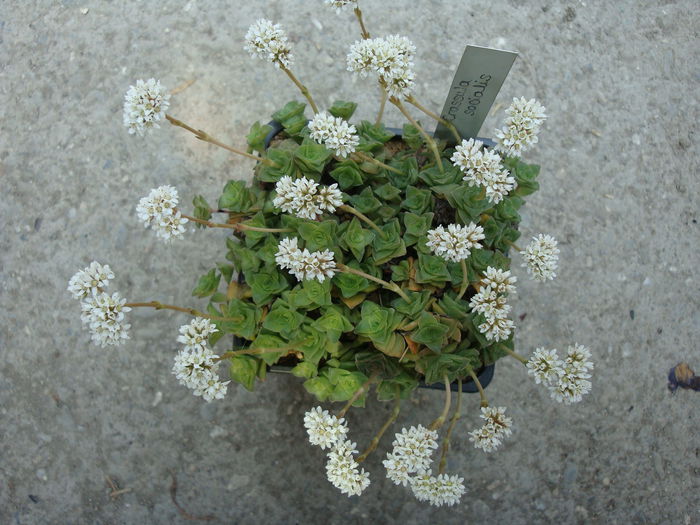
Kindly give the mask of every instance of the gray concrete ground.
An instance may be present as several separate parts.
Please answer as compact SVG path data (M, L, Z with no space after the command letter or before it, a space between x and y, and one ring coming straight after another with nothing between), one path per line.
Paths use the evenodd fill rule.
M550 114L536 151L526 158L542 163L541 191L528 202L522 228L527 235L548 231L561 241L561 270L555 282L539 286L517 271L522 282L514 306L518 349L526 354L539 345L562 348L575 341L589 345L596 359L593 393L579 406L555 405L514 360L500 363L488 394L497 405L507 406L516 424L515 435L499 452L488 456L472 448L465 433L476 425L478 400L469 395L448 470L464 475L469 491L460 507L435 509L416 502L408 492L384 479L380 462L388 441L368 461L373 483L362 498L343 497L325 481L322 452L306 444L301 415L315 402L294 377L272 377L253 394L234 386L225 401L206 404L177 384L170 371L177 329L186 316L140 311L132 314L132 339L126 346L104 350L91 345L79 321L78 305L64 291L70 276L93 259L109 263L118 276L114 288L130 298L201 306L189 293L198 275L223 256L224 233L202 231L168 247L140 227L133 212L137 199L164 182L177 186L186 203L198 192L214 200L228 178L248 179L252 165L168 126L144 140L128 136L121 122L122 95L135 79L155 76L172 88L194 79L195 83L172 99L171 114L240 145L249 125L299 95L280 71L247 56L240 43L249 24L261 15L285 24L295 47L298 73L325 106L337 97L359 101L359 117L372 117L379 101L374 89L344 71L343 56L358 33L350 14L337 16L319 0L112 2L108 1L4 1L0 6L0 184L2 188L0 251L0 430L0 524L98 524L187 523L171 500L171 472L177 476L177 502L192 516L214 515L223 523L699 523L700 449L698 430L700 392L666 390L667 369L684 359L700 370L698 276L698 26L697 2L689 0L485 1L362 1L372 34L406 33L417 45L418 96L438 110L466 42L512 49L522 53L496 101L503 107L514 96L539 97ZM352 439L365 444L389 411L377 402L350 415ZM396 426L430 421L443 402L439 393L421 392ZM482 133L489 135L503 113L488 119ZM111 497L107 477L127 492ZM402 124L400 113L389 111L388 123Z

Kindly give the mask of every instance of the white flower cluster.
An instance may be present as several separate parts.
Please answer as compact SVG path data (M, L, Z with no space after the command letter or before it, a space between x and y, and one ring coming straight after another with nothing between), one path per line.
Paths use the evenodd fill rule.
M437 432L418 425L418 427L403 428L401 433L395 433L395 439L392 444L393 450L387 454L387 459L382 462L387 471L387 477L397 485L405 486L410 482L411 474L427 471L430 467L432 453L438 446L437 440L439 436Z
M387 459L382 462L387 471L387 477L397 485L410 486L417 499L421 501L427 501L434 506L451 505L458 503L465 490L463 479L455 475L450 475L441 474L436 477L431 475L430 465L433 451L438 448L438 433L420 425L409 429L403 428L401 433L396 433L392 451L387 454Z
M195 396L201 396L208 402L217 399L223 399L227 391L227 386L231 381L221 382L218 375L219 362L215 361L218 357L208 346L208 337L219 330L207 319L195 318L191 323L180 327L180 336L176 339L185 346L176 356L172 371L181 384L192 390Z
M502 129L496 130L495 135L497 144L496 149L511 157L520 157L522 153L538 142L538 134L542 124L546 118L545 109L536 99L527 100L522 96L520 99L514 98L512 104L506 111L507 117Z
M345 441L345 437L348 431L348 427L343 418L338 419L335 415L329 414L328 410L324 410L318 406L305 413L304 420L304 425L308 433L310 444L319 446L323 449L332 447L338 443Z
M464 226L456 224L451 224L447 226L447 230L441 225L436 228L427 232L428 240L425 245L432 250L435 254L449 261L455 262L459 262L468 258L471 254L471 249L478 249L482 247L479 241L485 238L483 227L471 222L468 226Z
M143 136L154 128L159 128L157 122L163 118L169 105L170 93L156 80L152 78L147 81L137 80L136 86L130 86L125 96L123 111L123 121L130 134L136 134Z
M114 275L108 265L102 265L96 261L92 261L88 267L78 272L70 279L68 289L75 299L81 300L98 293L102 292L104 288L108 286L110 280L114 279Z
M413 58L416 48L408 38L397 35L391 35L384 38L364 39L353 44L347 57L348 70L365 77L369 74L376 74L380 83L390 95L399 98L406 98L410 96L414 86Z
M369 475L364 469L360 470L359 465L352 456L357 453L355 443L345 439L349 429L343 418L340 419L318 406L305 413L304 424L308 434L310 443L319 446L323 449L329 448L327 455L328 460L326 466L328 480L344 494L349 496L361 494L370 483Z
M506 407L481 407L481 417L485 422L482 427L469 433L469 438L474 444L475 448L480 448L487 452L492 452L499 446L504 438L511 435L512 419L505 416Z
M556 276L555 272L558 265L559 253L558 244L555 238L549 235L540 234L536 237L534 237L530 244L524 250L520 252L524 259L522 266L527 267L528 271L536 281L544 282L548 279L553 280Z
M431 504L438 507L444 505L452 506L458 503L466 490L463 483L464 479L456 475L439 474L437 477L432 475L432 471L429 470L411 478L411 487L414 494L419 501L427 501Z
M591 388L590 375L589 371L594 368L590 351L583 345L576 344L567 348L567 355L564 361L560 360L556 349L548 350L541 348L537 348L526 364L529 375L533 376L537 384L542 383L549 389L552 398L559 402L570 404L581 401L582 396L590 392Z
M505 294L515 292L514 284L517 280L516 276L511 276L510 271L488 267L481 281L482 287L471 299L469 305L472 311L482 314L486 321L479 326L479 331L485 335L488 340L502 341L508 338L514 328L513 322L507 317L512 307L506 303L507 300Z
M491 203L497 204L515 188L517 184L515 180L502 165L502 160L499 154L491 150L482 149L484 142L473 139L463 140L461 144L456 146L455 152L451 158L452 163L464 173L463 181L468 182L469 186L481 186L485 188L487 197Z
M288 68L293 62L293 56L291 50L285 31L281 28L280 24L273 24L270 20L264 19L259 19L250 26L245 36L245 44L244 48L254 57L269 61L279 67L283 67Z
M369 473L362 469L360 470L359 465L352 456L357 453L356 444L348 440L338 442L327 454L328 460L326 466L327 477L330 482L344 494L349 496L356 495L360 495L370 485Z
M303 177L294 180L289 176L283 176L276 184L275 188L277 195L273 201L273 205L286 213L292 213L301 218L316 220L326 211L332 213L343 204L342 194L335 183L329 186L322 186L310 179Z
M327 6L335 8L336 12L340 13L342 11L348 8L357 8L357 0L324 0Z
M317 142L325 144L327 148L331 149L344 158L355 151L356 147L359 143L359 137L356 129L354 125L350 125L347 121L339 117L334 116L325 112L321 112L316 114L313 119L309 122L308 126L311 138Z
M327 278L332 278L335 273L336 265L333 252L329 250L310 252L306 249L302 250L298 248L298 238L286 238L281 240L278 246L278 251L275 256L275 260L280 268L289 270L289 272L300 280L309 280L316 279L321 283Z
M124 306L126 299L121 298L119 294L115 292L111 296L103 291L115 276L109 266L92 261L89 266L73 275L69 281L68 290L74 298L81 301L81 319L91 332L91 337L94 342L102 347L121 344L129 338L128 331L130 324L126 323L124 314L130 311L130 307Z
M181 215L176 209L178 202L178 191L172 186L165 185L151 190L148 196L141 198L136 208L137 216L144 224L146 228L150 226L157 236L165 240L173 238L182 238L185 228L184 226L189 220Z

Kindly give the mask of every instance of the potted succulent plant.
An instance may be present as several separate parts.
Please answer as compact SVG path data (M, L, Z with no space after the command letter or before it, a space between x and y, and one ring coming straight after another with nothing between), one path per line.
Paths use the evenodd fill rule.
M590 390L590 351L575 343L561 358L556 351L539 348L527 359L515 353L508 297L516 291L511 256L514 250L532 277L542 282L555 277L559 250L552 236L538 235L522 249L517 244L523 198L537 190L539 167L524 163L519 156L537 141L537 134L545 119L544 108L534 100L513 99L502 129L495 131L495 147L458 134L453 126L423 106L413 94L413 45L405 36L370 37L356 1L325 1L334 8L352 7L360 24L362 39L349 46L348 70L374 78L383 98L376 121L350 122L357 104L339 101L323 111L292 71L292 50L281 27L263 19L253 24L245 38L247 51L276 65L298 86L307 103L291 101L273 115L277 128L255 122L247 136L247 148L236 148L168 114L170 94L157 80L139 81L125 95L124 122L131 134L145 135L165 120L194 134L196 138L256 160L252 181L229 180L214 207L201 195L194 196L194 212L185 215L176 189L166 185L152 190L136 207L138 218L164 240L176 240L185 234L187 225L231 230L224 252L227 260L199 278L192 295L209 300L200 310L154 302L131 302L105 289L114 276L109 266L93 262L70 279L69 290L81 303L83 320L100 346L120 344L128 338L127 312L140 306L191 313L193 321L181 327L177 341L183 345L171 368L179 381L207 401L224 398L232 380L251 390L272 366L284 364L320 402L344 402L335 415L319 406L307 411L304 422L311 443L328 450L327 478L346 495L358 495L369 485L369 474L359 467L399 415L400 404L420 384L441 385L445 392L444 408L434 420L398 432L383 465L393 483L410 487L417 498L438 505L455 505L465 490L463 477L445 472L450 439L460 415L462 391L480 392L482 425L469 433L476 448L490 453L512 432L505 408L489 406L480 377L489 377L497 360L508 355L522 362L536 382L544 384L558 401L575 402ZM352 406L363 406L372 389L380 401L394 401L394 411L360 455L349 438L345 415ZM453 142L435 140L411 113L415 109L446 125L453 134ZM386 102L395 105L408 120L398 135L381 124ZM446 422L440 461L431 470L432 456ZM451 413L453 390L457 390L456 407ZM221 378L223 364L230 379Z

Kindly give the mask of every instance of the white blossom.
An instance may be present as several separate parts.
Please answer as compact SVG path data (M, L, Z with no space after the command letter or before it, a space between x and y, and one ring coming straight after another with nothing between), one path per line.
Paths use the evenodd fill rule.
M323 112L315 115L308 125L311 138L317 142L324 144L339 155L344 158L349 154L354 152L359 142L359 137L356 129L354 125L350 125L347 121L339 117L335 117L327 113Z
M510 436L512 433L512 419L504 415L506 407L482 407L480 417L486 421L480 428L469 433L470 439L476 448L480 448L486 452L492 452L498 448L502 442L503 438Z
M463 181L468 182L469 186L481 186L485 188L487 199L496 205L516 187L516 181L502 165L502 160L499 154L491 150L482 150L483 142L473 139L463 140L461 144L457 145L450 161L464 173Z
M160 82L152 78L147 81L137 80L136 86L130 86L125 96L123 111L123 121L129 133L144 136L146 132L159 127L157 122L163 119L168 108L170 95Z
M214 360L218 358L207 346L201 345L192 350L183 349L176 355L172 371L181 384L192 390L195 396L200 396L208 402L217 399L223 399L227 391L227 386L231 381L221 382L218 375L219 362Z
M180 334L177 338L177 341L183 344L186 350L192 351L204 349L207 345L209 336L219 331L213 323L208 319L197 317L188 324L181 326L179 330Z
M184 225L189 222L189 219L182 217L180 212L176 211L173 215L162 216L158 222L152 224L151 228L160 239L167 240L174 238L182 238L184 233L186 230Z
M282 176L275 186L277 195L273 201L273 205L286 213L293 213L298 217L313 220L319 219L325 210L332 214L335 209L343 204L342 192L338 188L336 183L329 186L322 186L310 179L303 177L294 180L288 176Z
M67 290L72 294L75 299L83 299L89 296L103 292L104 288L108 286L110 280L114 279L115 276L108 265L102 265L96 261L92 261L89 266L79 271L71 277Z
M343 418L338 419L335 415L329 414L328 410L324 410L318 406L305 413L304 420L304 425L308 433L310 444L319 446L323 449L332 447L338 443L345 441L345 437L348 431L348 427Z
M493 452L502 443L498 436L495 429L492 426L484 425L483 426L469 433L469 440L474 443L475 448L479 448L486 452Z
M420 501L428 501L431 505L438 506L446 505L451 506L457 504L466 490L463 483L464 479L456 475L439 474L437 477L430 475L433 473L429 470L411 478L411 488L416 498Z
M399 98L406 98L410 95L414 87L413 57L415 52L415 47L408 38L397 35L391 35L384 38L364 39L353 44L347 57L348 70L364 77L369 74L376 75L381 85L385 87L390 95Z
M425 245L432 250L435 254L449 261L455 262L459 262L468 258L471 254L471 249L477 249L483 246L478 242L485 238L482 227L471 222L468 226L453 224L448 225L447 230L441 225L436 228L427 232L428 240Z
M432 453L438 446L437 440L439 436L437 432L418 425L418 427L403 428L400 433L396 433L392 451L387 454L387 459L382 462L387 470L387 476L396 484L406 485L407 479L406 475L412 473L419 472L429 469Z
M503 200L517 185L515 178L510 176L507 170L503 169L494 174L493 176L486 179L484 184L487 199L492 203L497 204Z
M557 380L563 371L562 366L563 362L559 358L556 349L548 350L542 347L535 350L531 357L527 361L526 366L528 370L528 374L534 377L536 384L544 383L546 385Z
M104 292L87 297L81 304L81 321L90 328L92 340L102 347L110 345L119 345L129 338L128 331L131 325L126 323L124 314L129 312L132 308L125 306L126 300L120 297L119 293L108 294Z
M524 250L520 252L524 259L522 266L527 267L528 271L536 281L544 282L548 279L553 280L556 276L556 271L558 264L558 256L560 252L557 246L557 242L555 238L549 235L540 234L536 237L534 237L530 244Z
M335 8L336 12L340 13L342 11L348 8L357 8L357 0L324 0L327 6Z
M469 304L470 308L475 312L483 314L487 320L501 319L506 317L512 308L506 302L506 297L497 293L491 286L486 286L481 288L479 292L472 297Z
M278 251L275 259L277 264L280 268L289 270L298 280L310 280L315 279L322 283L327 278L332 278L336 270L336 265L333 252L329 250L319 251L311 253L307 249L301 250L297 247L297 239L284 238L278 245Z
M298 238L294 237L295 238L283 238L278 245L278 250L275 256L275 261L280 268L289 270L296 267L300 261L302 252L298 247Z
M590 392L592 384L588 379L592 376L588 371L593 369L594 365L590 359L591 355L590 351L582 345L575 344L574 346L569 346L567 350L567 356L555 381L550 384L549 388L552 398L560 402L570 404L581 401L582 396Z
M495 131L496 143L496 149L511 157L519 157L525 151L538 142L538 134L542 124L546 118L545 108L534 99L528 101L524 98L514 98L512 104L506 111L507 116L503 128Z
M349 496L356 495L360 495L370 484L369 474L364 469L360 470L359 465L352 456L357 453L356 444L349 441L340 441L333 447L327 455L328 459L326 466L327 476L329 481L344 494Z
M503 341L508 339L514 328L514 324L511 320L504 317L494 317L492 318L486 318L485 322L478 326L479 331L484 334L488 341Z
M496 292L500 294L509 293L515 293L516 289L514 285L517 281L517 277L511 275L511 271L499 269L489 266L486 271L481 281L483 285L489 287Z
M138 218L143 222L145 227L151 227L158 237L167 240L173 238L181 238L185 230L184 225L189 222L176 208L178 203L178 191L172 186L165 185L151 190L148 196L141 198L136 208Z
M245 36L245 50L249 52L251 56L266 60L274 64L278 67L283 67L288 68L293 62L293 56L291 50L285 31L281 28L280 24L273 24L270 20L260 19L249 27L248 31Z

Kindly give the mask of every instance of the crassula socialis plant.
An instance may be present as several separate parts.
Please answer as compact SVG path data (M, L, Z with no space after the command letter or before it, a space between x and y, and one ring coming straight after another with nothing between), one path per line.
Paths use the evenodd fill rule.
M279 68L297 85L308 103L290 102L272 116L281 129L273 138L270 125L253 124L245 148L236 148L166 113L171 103L169 91L157 80L139 81L127 91L123 117L129 133L144 137L165 121L193 133L195 137L256 161L252 183L230 179L214 208L199 194L189 215L181 208L177 190L166 183L152 190L136 204L137 219L160 239L172 242L187 234L190 227L230 229L223 261L199 279L192 295L209 300L201 310L152 302L130 302L109 289L115 275L109 266L94 262L71 277L68 291L81 302L82 320L99 346L120 345L129 337L128 311L140 307L181 311L194 317L172 339L181 345L170 366L179 382L207 401L224 398L232 380L252 390L256 378L264 379L271 365L286 364L318 400L346 403L336 414L317 405L303 418L310 442L328 452L326 468L328 480L347 496L360 495L370 483L370 474L360 466L397 418L401 404L421 383L445 385L445 406L433 422L425 420L397 433L383 464L392 483L410 488L418 499L438 506L456 504L466 489L462 476L445 473L450 440L461 414L462 385L470 381L480 392L480 421L467 435L477 449L492 453L511 435L513 423L503 407L490 406L478 377L481 370L507 355L521 361L534 381L545 386L556 401L574 403L590 390L591 353L576 343L560 356L555 349L537 348L528 360L515 352L509 298L517 290L511 257L513 253L534 280L543 282L555 278L559 252L555 238L540 233L521 249L517 245L523 198L537 190L539 167L521 162L520 155L535 144L546 111L536 100L514 99L493 143L459 136L455 128L419 103L414 94L414 45L403 35L370 38L357 1L325 1L330 8L353 10L360 24L362 39L348 43L347 69L358 76L371 78L382 94L377 121L350 122L357 104L339 101L320 109L309 90L293 75L293 52L282 26L261 18L245 34L245 50ZM372 388L380 401L394 401L392 414L361 454L350 436L345 415L352 406L363 406ZM449 127L453 142L435 140L411 114L417 110ZM393 103L408 120L399 135L381 124L385 103ZM457 389L455 409L451 413L453 384Z

